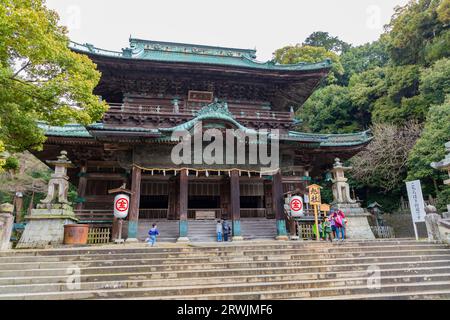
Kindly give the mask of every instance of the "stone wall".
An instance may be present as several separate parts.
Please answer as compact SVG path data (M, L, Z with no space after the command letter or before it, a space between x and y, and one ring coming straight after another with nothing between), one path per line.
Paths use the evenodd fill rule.
M386 213L381 216L385 222L385 225L393 227L395 236L396 238L415 237L414 229L413 227L411 213L404 214L400 213L390 214ZM425 223L416 223L417 227L419 236L418 238L427 237L427 233ZM376 225L374 219L369 218L370 225Z

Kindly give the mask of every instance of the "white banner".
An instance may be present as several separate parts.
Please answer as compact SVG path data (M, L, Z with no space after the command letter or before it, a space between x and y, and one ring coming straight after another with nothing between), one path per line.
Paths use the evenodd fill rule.
M420 180L416 180L412 181L406 182L408 196L411 214L412 214L412 218L414 223L419 222L424 222L426 213L425 212L425 204L423 198Z

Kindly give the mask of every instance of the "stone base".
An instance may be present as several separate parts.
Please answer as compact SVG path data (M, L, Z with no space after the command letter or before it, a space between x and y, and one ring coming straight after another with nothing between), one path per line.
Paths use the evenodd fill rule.
M275 239L277 240L284 241L288 241L289 239L290 238L286 235L279 235L278 237L277 235Z
M177 239L177 243L186 243L190 241L188 237L180 237Z
M0 251L7 250L11 249L11 244L10 240L12 232L14 222L14 218L12 214L8 213L0 213Z
M127 243L137 243L140 241L136 238L128 238L124 241Z
M232 239L232 241L243 241L244 240L243 236L233 236Z
M49 246L62 245L64 238L64 225L75 223L78 221L75 217L72 210L62 209L33 209L30 216L25 217L28 221L24 231L16 247L20 249L31 248L45 248Z
M370 214L357 203L351 203L347 204L337 203L338 204L333 204L332 208L337 209L343 211L346 217L348 222L346 227L345 234L346 238L353 239L367 239L371 240L376 239L370 227L368 220Z
M300 240L300 237L295 235L296 236L292 235L290 236L290 240Z

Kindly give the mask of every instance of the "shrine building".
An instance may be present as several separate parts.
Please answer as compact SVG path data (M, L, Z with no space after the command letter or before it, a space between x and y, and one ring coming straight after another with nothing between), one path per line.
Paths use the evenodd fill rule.
M62 126L50 126L44 123L38 124L48 137L41 152L33 152L41 161L54 160L64 149L76 167L67 169L70 182L78 188L78 198L74 208L80 216L90 213L112 217L114 195L107 191L122 186L131 190L129 214L125 226L125 234L130 239L143 239L147 235L138 231L153 221L170 221L177 224L177 239L190 240L190 224L200 219L227 219L232 223L233 239L241 239L246 232L243 220L266 219L276 227L276 236L281 240L287 235L283 193L299 188L304 193L312 178L321 176L332 167L335 158L348 159L364 148L371 138L367 132L348 134L314 134L295 131L298 122L293 115L330 71L331 61L282 65L271 62L257 62L255 50L131 39L128 47L119 52L100 49L88 44L70 43L71 49L92 59L103 76L94 92L110 106L100 122L85 126L74 124ZM236 159L240 157L249 158L252 146L270 150L270 156L279 158L276 167L265 168L259 163L240 162L226 163L206 161L187 163L173 163L173 149L181 142L176 133L183 132L193 134L214 128L218 132L234 129L247 134L258 132L258 136L265 136L262 140L245 140L241 147L224 148L223 158ZM199 157L208 143L203 140L200 152L193 147L189 158ZM231 149L237 153L228 157ZM276 140L277 149L272 149Z

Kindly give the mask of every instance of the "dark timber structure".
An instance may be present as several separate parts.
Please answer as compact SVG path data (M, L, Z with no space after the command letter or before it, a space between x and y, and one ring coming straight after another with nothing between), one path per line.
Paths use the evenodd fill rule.
M194 219L197 211L214 211L217 218L232 219L233 237L241 236L240 219L254 217L274 219L279 238L286 236L285 216L283 208L283 193L297 188L304 191L312 177L319 176L330 167L335 157L347 159L362 149L371 140L366 132L351 134L312 134L293 131L297 122L294 118L295 109L303 104L331 68L330 60L314 64L277 65L271 62L262 63L255 61L255 50L239 49L130 39L130 47L118 52L103 50L88 44L71 43L72 50L89 56L103 74L95 92L110 104L110 108L101 122L86 126L74 124L58 127L39 124L48 137L43 151L35 154L42 160L54 159L62 149L68 151L68 156L78 167L69 171L71 182L78 186L78 203L76 209L112 210L113 196L106 192L125 183L132 191L128 224L128 238L137 238L138 219L158 219L179 220L179 238L187 238L188 220ZM249 167L217 165L174 166L170 161L170 151L176 142L170 135L177 130L192 130L200 120L207 128L280 129L280 170L270 176L263 175Z

